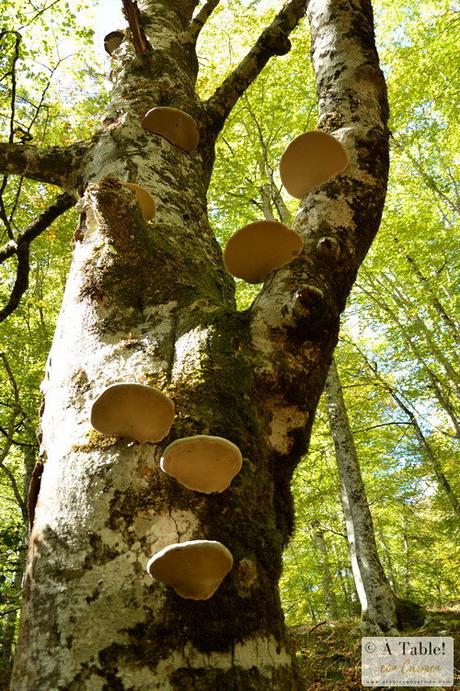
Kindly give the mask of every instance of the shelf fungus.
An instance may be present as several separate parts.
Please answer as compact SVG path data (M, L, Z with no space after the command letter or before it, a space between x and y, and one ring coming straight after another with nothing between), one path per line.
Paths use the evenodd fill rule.
M130 190L135 194L137 202L142 211L145 220L148 221L154 217L155 213L155 201L148 191L143 187L133 183L121 182L122 186Z
M233 557L230 551L223 545L217 541L201 540L194 540L181 543L176 543L168 546L157 553L150 559L147 565L147 571L154 578L173 588L179 596L187 599L200 600L207 600L216 592L226 575L231 571L233 564Z
M258 221L245 226L232 235L226 245L223 256L226 269L233 275L244 280L249 283L261 283L271 271L285 265L293 260L301 252L303 245L303 240L301 235L292 229L277 221Z
M238 447L227 439L215 436L197 435L191 437L181 438L171 443L165 450L160 463L162 470L188 489L204 493L222 492L228 488L231 482L241 469L242 463L242 456Z
M111 55L114 51L118 48L125 37L125 32L122 30L116 30L107 34L104 38L104 47L107 53Z
M109 386L93 403L91 411L91 424L98 431L105 435L122 437L141 442L157 442L163 439L169 433L175 414L174 403L168 396L157 389L146 385L135 383L121 383Z
M174 145L188 152L193 151L197 145L199 140L199 133L197 125L194 119L182 110L172 107L155 107L147 112L143 119L142 123L143 127L161 136Z
M344 170L348 163L347 153L341 143L330 134L320 131L311 131L296 137L287 147L280 160L280 176L283 184L290 195L300 199L315 187L327 181Z

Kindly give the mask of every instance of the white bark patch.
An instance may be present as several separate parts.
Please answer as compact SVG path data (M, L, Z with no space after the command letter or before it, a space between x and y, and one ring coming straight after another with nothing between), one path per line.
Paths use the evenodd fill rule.
M340 227L348 229L350 228L354 229L355 225L353 217L353 211L349 201L343 195L333 199L328 196L326 191L320 190L315 194L315 204L311 206L311 196L307 196L304 201L308 202L309 208L307 221L309 227L314 226L320 226L321 222L326 223L332 228L336 228ZM302 232L302 227L300 227L298 232Z
M284 328L287 322L285 311L287 297L284 288L283 281L278 281L279 291L273 290L269 292L263 292L259 294L256 304L253 309L253 318L251 324L251 336L254 347L259 354L264 356L263 366L258 369L259 373L263 372L268 374L276 372L272 359L276 346L272 337L272 329L280 328Z
M275 409L270 425L270 432L269 441L274 450L282 454L288 454L292 447L292 440L289 434L296 429L304 428L308 419L308 412L300 410L295 406L289 406L287 407Z
M273 671L281 667L291 667L292 659L286 648L281 648L274 637L256 637L249 639L243 643L236 643L233 653L217 653L205 654L194 648L191 644L187 644L182 651L176 651L160 663L156 669L154 686L152 683L152 673L145 668L145 682L149 682L148 688L168 691L174 688L171 684L170 679L174 672L182 668L191 669L208 669L228 670L235 666L245 670L255 667L261 675L267 678L267 689L271 687Z
M210 333L210 329L199 327L196 328L184 334L176 340L175 347L175 358L172 375L172 380L187 378L193 372L195 382L202 368L202 359Z
M279 269L277 284L279 291L273 288L269 291L260 293L253 309L253 318L251 324L251 335L253 344L258 353L265 356L263 367L257 371L276 374L272 359L277 349L277 345L272 338L272 329L285 329L286 326L295 325L295 319L291 317L295 297L286 294L283 278L283 269ZM303 345L303 354L306 355L306 347Z
M74 616L74 625L70 628L68 623L72 616L72 606L67 611L63 608L58 618L62 624L61 630L73 631L72 657L69 663L75 671L82 664L88 661L88 650L101 650L115 643L123 644L129 641L128 629L145 620L146 614L142 608L130 606L127 594L132 594L133 586L133 564L136 560L136 555L131 552L126 552L111 561L109 567L105 564L84 573L79 584L80 593L88 593L89 597L97 591L97 598L87 603L82 617L81 602L75 607L78 617ZM134 589L138 591L138 602L142 601L143 580L138 576L138 584Z
M148 541L151 546L151 552L145 561L144 567L152 555L170 544L191 540L196 538L197 532L199 525L197 518L192 512L180 510L173 511L169 514L157 515L152 511L145 510L142 515L138 515L133 524L135 532L139 535L146 535Z

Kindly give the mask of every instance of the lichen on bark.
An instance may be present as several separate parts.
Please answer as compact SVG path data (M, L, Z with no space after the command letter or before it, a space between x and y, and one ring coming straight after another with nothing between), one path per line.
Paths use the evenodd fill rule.
M303 201L296 225L306 240L304 253L290 265L270 275L252 309L239 314L234 305L234 283L223 267L221 251L208 222L206 196L214 155L214 143L228 111L271 55L287 50L287 38L307 3L291 0L234 73L206 104L194 92L197 64L187 33L194 3L140 1L141 20L152 51L136 56L128 40L120 45L114 93L103 128L81 160L78 176L87 229L78 239L44 382L43 448L47 456L32 534L14 689L187 689L192 688L295 689L299 685L293 657L288 647L277 584L281 572L282 552L294 525L289 480L304 452L338 331L339 317L358 267L378 227L384 195L387 158L385 95L371 78L361 82L347 71L347 54L378 71L368 2L344 6L336 0L311 0L309 7L315 51L323 52L321 65L315 56L320 96L333 90L336 98L321 100L321 122L345 143L352 163L347 175L316 190ZM170 436L158 444L141 444L121 439L100 441L89 426L91 403L106 385L126 380L157 384L174 400L177 414ZM232 551L236 566L209 601L186 601L148 576L144 568L151 554L171 543L200 538L219 540ZM207 497L187 490L159 470L160 450L174 438L199 433L226 437L238 445L243 455L243 468L226 492ZM141 126L144 111L158 104L177 105L196 117L201 137L197 150L188 155ZM145 223L130 193L119 185L117 178L142 184L156 199L157 211L154 221ZM333 35L335 45L324 44Z

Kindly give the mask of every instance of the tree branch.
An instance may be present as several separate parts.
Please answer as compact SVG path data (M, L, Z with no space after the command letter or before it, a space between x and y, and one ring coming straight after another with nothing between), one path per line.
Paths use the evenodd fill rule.
M11 145L14 141L15 123L15 112L16 90L16 65L19 58L19 49L22 38L20 32L15 32L3 31L2 36L12 33L15 35L15 42L14 53L11 66L11 70L3 77L11 76L11 95L10 102L9 135L8 141ZM2 196L7 184L8 179L7 175L4 175L0 186L0 218L3 220L8 237L13 238L13 233L10 221L7 215L4 205Z
M7 425L7 436L4 447L0 452L0 468L9 480L13 493L22 513L24 520L26 520L26 510L25 503L20 491L14 475L10 469L5 463L6 458L13 443L13 439L17 417L21 409L20 406L19 392L17 384L5 353L0 352L0 358L2 361L13 392L14 401Z
M260 354L256 377L264 394L265 408L274 420L289 406L293 407L292 382L296 382L297 426L304 419L302 445L308 442L317 402L323 388L340 327L339 316L343 309L359 268L379 227L385 196L389 162L387 121L388 109L385 84L375 46L371 3L367 0L357 3L341 3L334 0L309 0L308 5L313 47L312 53L319 100L319 127L334 134L347 151L349 163L344 173L314 189L303 197L294 225L304 240L304 249L297 259L270 274L249 312L252 338ZM293 423L291 437L297 441L296 430ZM281 357L287 366L280 367Z
M68 193L63 193L32 223L28 227L20 236L17 241L10 241L0 249L0 264L15 254L18 260L15 283L9 299L5 307L0 312L0 322L4 321L16 308L28 287L28 280L30 267L29 258L30 243L52 224L52 222L75 204L77 199Z
M152 48L147 38L141 23L141 18L139 9L136 0L122 0L123 8L123 12L128 22L131 35L131 40L134 46L137 55L141 55L152 50Z
M276 55L283 55L289 52L291 46L288 36L296 26L305 12L309 0L289 0L280 11L269 27L264 30L257 40L254 46L206 103L207 110L215 124L220 129L234 105L262 70L270 58Z
M65 147L53 147L42 149L29 145L10 143L0 143L0 172L24 176L38 181L56 185L65 188L74 188L78 186L80 166L83 158L94 142L81 142Z
M196 43L200 33L204 25L214 10L217 6L221 0L207 0L200 9L196 16L192 20L190 24L190 28L187 35L192 43Z

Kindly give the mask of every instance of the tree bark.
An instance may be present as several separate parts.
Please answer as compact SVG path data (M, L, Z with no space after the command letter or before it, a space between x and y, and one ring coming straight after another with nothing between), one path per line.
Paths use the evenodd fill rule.
M373 523L362 478L357 454L343 396L342 388L334 359L330 367L325 388L330 425L334 444L339 475L342 503L345 519L354 579L361 605L362 616L368 632L394 632L408 624L413 610L415 621L421 617L421 608L414 604L400 601L391 589L381 564L376 545Z
M153 50L136 56L128 40L118 50L117 79L104 129L80 167L82 224L43 384L45 407L42 419L44 469L31 538L21 630L13 686L16 691L28 689L275 689L298 689L298 680L286 637L277 584L281 569L281 554L292 529L293 515L290 478L304 451L339 328L339 317L359 266L377 230L385 194L388 159L385 89L374 45L370 3L344 5L336 0L311 0L309 8L323 129L334 130L347 148L351 161L347 175L319 188L305 199L296 225L305 237L305 252L294 264L270 275L253 309L239 314L234 307L232 278L224 271L221 252L207 221L206 195L214 154L214 143L225 114L272 54L282 50L303 6L295 0L287 4L241 66L240 79L228 78L207 105L200 102L194 91L197 63L189 22L195 5L184 0L157 3L139 0L143 29ZM164 390L174 401L177 415L169 438L158 444L140 444L97 434L89 425L90 404L106 385L126 380L150 383ZM210 601L184 600L144 572L149 556L169 544L197 538L219 540L233 552L234 568ZM189 491L160 471L158 462L165 445L176 438L195 434L221 435L240 446L244 459L242 471L225 493L207 496ZM150 107L167 104L181 108L195 117L201 131L199 148L190 156L142 128L141 118ZM143 184L156 198L157 214L153 224L145 224L132 196L115 178Z
M329 619L338 619L338 610L337 601L334 589L328 555L327 545L324 536L324 531L322 531L319 525L312 525L313 535L313 543L316 550L321 567L322 573L322 583L323 595L326 613Z

